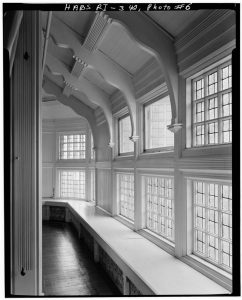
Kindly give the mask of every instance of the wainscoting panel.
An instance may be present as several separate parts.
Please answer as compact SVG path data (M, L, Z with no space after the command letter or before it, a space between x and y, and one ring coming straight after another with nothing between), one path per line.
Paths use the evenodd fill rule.
M112 193L111 180L111 169L98 169L97 172L97 205L104 209L105 210L111 213L112 207L112 201L111 197Z
M54 185L53 180L53 168L51 167L47 167L42 169L42 194L43 198L49 198L53 196L53 189Z

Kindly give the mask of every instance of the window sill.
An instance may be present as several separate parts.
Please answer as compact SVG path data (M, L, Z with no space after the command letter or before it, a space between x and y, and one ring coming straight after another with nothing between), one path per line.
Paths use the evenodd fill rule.
M142 152L139 156L140 159L152 158L167 157L172 157L170 158L174 157L174 149L170 150L160 150L155 152L153 151L148 151Z
M136 232L138 233L152 242L162 249L169 253L170 254L174 256L174 244L170 241L156 234L149 230L144 228Z
M78 223L78 228L80 222L93 237L96 243L106 251L127 277L131 279L134 285L138 287L140 291L143 295L161 295L159 296L195 295L199 296L204 295L225 295L229 296L229 291L215 283L210 279L196 271L188 265L183 263L178 259L162 250L141 236L140 232L134 232L113 218L103 210L97 210L97 207L87 202L78 203L75 201L67 201L63 201L70 213ZM53 203L50 198L49 206Z
M77 162L85 162L88 160L86 159L58 159L56 160L57 164L58 162L62 163Z
M232 292L232 275L225 271L202 259L192 254L188 256L181 257L180 260L192 267L217 283L223 287L231 292Z
M183 150L182 155L184 157L198 156L221 155L232 155L232 144L225 144L223 145L207 146L199 147L187 148Z
M131 229L134 230L134 223L130 220L120 215L118 215L114 216L115 219L119 221L126 226Z
M117 160L122 160L133 159L134 158L134 154L133 153L131 154L124 154L116 156L115 159L115 160L119 161Z

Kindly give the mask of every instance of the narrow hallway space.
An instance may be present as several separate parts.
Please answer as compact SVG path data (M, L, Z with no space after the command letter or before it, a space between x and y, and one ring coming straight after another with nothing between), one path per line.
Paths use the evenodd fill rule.
M100 296L118 296L120 293L113 283L99 265L94 262L85 244L79 239L75 230L70 224L59 222L53 222L45 221L43 224L43 289L45 296L55 296L64 295L68 296L75 295L87 296L85 295Z

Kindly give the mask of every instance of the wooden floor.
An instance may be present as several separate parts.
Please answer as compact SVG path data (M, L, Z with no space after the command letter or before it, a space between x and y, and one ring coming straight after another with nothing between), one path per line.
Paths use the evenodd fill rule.
M84 296L88 295L93 296L120 296L119 292L112 282L98 264L95 264L87 248L78 238L74 228L70 224L59 222L45 222L43 224L43 291L46 296L59 296L63 295L67 296L78 295Z

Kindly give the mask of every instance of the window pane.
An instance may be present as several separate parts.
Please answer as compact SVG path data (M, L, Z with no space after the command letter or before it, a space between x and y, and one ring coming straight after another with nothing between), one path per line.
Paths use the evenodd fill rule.
M130 140L131 134L131 125L130 116L128 116L119 120L119 153L123 153L132 152L134 151L134 143Z
M223 94L222 97L222 116L224 117L232 115L232 97L231 92L229 93Z
M120 191L119 198L119 205L120 215L121 215L133 221L134 221L134 176L131 174L118 174L119 188L119 193Z
M169 97L166 97L162 99L144 107L145 115L145 149L159 148L163 147L174 146L174 134L167 129L167 125L170 125L172 116L171 115L171 107Z
M194 232L193 251L195 255L199 255L220 267L230 272L232 268L232 213L232 189L230 185L197 181L193 181L193 203L194 209L193 222Z
M196 144L197 146L205 144L204 143L204 125L199 125L195 127L195 138Z
M90 173L91 171L91 199L89 200L94 201L95 201L95 197L96 199L95 194L95 170L91 170Z
M232 85L232 66L230 65L225 67L221 69L222 73L222 90L224 90L230 88Z
M212 98L208 100L208 118L209 120L214 119L218 117L218 108L217 97L213 98Z
M231 119L227 119L222 121L222 139L223 143L230 143L232 140L232 121Z
M214 144L218 143L218 122L212 122L214 123L209 123L208 126L208 144Z
M194 90L195 94L194 95L194 99L196 100L200 99L204 97L204 79L200 79L194 82Z
M231 186L223 185L222 188L222 209L223 211L227 211L232 212L232 188Z
M174 211L173 188L173 178L166 178L151 176L145 176L145 192L146 214L146 227L157 234L162 236L172 241L174 240Z
M85 171L60 171L60 197L63 198L72 198L85 199L85 189L86 185L85 178Z
M195 104L195 116L196 122L200 122L204 121L204 101L200 102L199 102Z
M232 142L232 94L231 90L232 84L232 69L231 64L227 63L227 65L222 64L219 66L208 72L204 72L204 74L192 80L192 134L193 140L192 142L193 146L198 147L209 145L223 144Z
M217 72L215 72L211 74L208 77L208 95L210 95L216 93L217 93Z
M86 153L86 139L85 134L74 134L76 135L68 134L61 134L59 138L59 158L62 159L85 159Z

